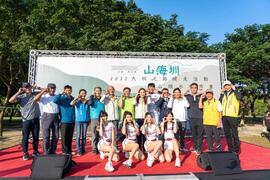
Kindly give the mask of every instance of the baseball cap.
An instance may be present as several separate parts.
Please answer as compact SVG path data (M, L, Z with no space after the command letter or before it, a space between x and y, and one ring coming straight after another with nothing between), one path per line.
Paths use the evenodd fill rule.
M22 88L27 88L31 87L30 83L27 82L23 82L22 84Z
M53 83L48 83L47 88L56 88L56 85Z
M229 80L225 80L223 83L223 87L226 85L232 85L232 84Z
M206 93L210 93L214 94L213 90L212 89L208 89L204 92Z

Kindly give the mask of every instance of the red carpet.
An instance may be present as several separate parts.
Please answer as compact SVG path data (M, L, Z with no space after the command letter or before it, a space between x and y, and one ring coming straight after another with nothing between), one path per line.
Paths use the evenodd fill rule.
M124 161L123 154L121 154L121 161L114 164L116 171L112 173L107 173L104 169L105 164L106 160L101 161L98 155L94 155L88 151L90 151L90 147L88 144L87 149L88 153L80 157L74 156L73 160L79 165L74 167L69 174L71 176L80 176L93 175L97 176L100 175L104 176L109 175L118 175L141 174L173 174L177 173L198 172L205 172L196 165L196 155L192 153L181 154L182 166L183 167L177 168L174 167L174 162L168 163L156 163L152 168L146 167L146 161L138 162L140 161L135 161L135 168L128 169L120 164ZM25 177L30 175L30 167L32 162L31 160L27 161L22 161L22 153L21 146L18 145L13 147L0 151L0 177ZM265 148L250 144L242 142L241 145L242 152L240 154L241 166L243 170L253 170L270 169L270 149ZM186 143L187 148L190 148L192 144L190 140L187 140ZM222 143L225 148L225 140L223 140ZM58 151L60 152L61 148L59 143ZM32 153L32 149L28 152ZM204 141L204 148L206 145ZM88 142L89 145L89 139Z

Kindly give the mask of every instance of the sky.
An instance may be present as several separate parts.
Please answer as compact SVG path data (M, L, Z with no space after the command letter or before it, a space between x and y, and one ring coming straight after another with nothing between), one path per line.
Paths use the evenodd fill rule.
M185 33L188 31L205 32L211 35L207 43L210 44L221 42L225 39L224 34L228 33L232 33L236 28L242 28L248 25L255 24L263 24L270 23L270 0L135 0L136 4L140 8L146 13L153 15L161 15L165 19L169 19L172 14L178 14L178 23L183 25L185 29Z

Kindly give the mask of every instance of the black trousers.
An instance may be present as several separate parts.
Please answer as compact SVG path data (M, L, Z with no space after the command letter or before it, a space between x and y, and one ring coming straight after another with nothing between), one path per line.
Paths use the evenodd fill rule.
M194 149L198 151L202 151L203 137L203 120L198 118L190 118L189 121L190 119L190 124L191 128L192 136L194 144Z
M183 149L185 148L185 144L184 139L185 139L185 135L186 127L185 129L186 123L185 121L180 122L182 121L177 121L178 129L178 131L176 135L176 140L177 138L180 142L180 148Z
M74 128L74 123L61 123L61 133L62 149L62 153L71 154L72 152L72 144Z
M137 141L139 145L139 148L143 151L144 151L144 147L145 137L140 131L140 133L137 137ZM139 131L142 126L144 122L144 119L136 119L136 123L137 123L139 127Z
M215 141L215 146L216 144L215 149L217 151L221 151L221 140L219 131L217 127L218 126L208 125L204 125L204 128L206 136L208 146L208 150L210 151L214 151L212 139L213 135L214 135Z
M22 126L22 136L23 134L22 141L22 145L23 151L24 153L28 153L28 149L29 137L30 133L32 133L33 142L33 146L34 152L37 152L38 150L39 135L40 125L39 118L38 118L31 120L27 120L23 121Z
M59 139L59 129L60 121L58 117L58 114L55 114L45 113L45 111L41 117L41 123L43 139L43 151L44 155L51 154L55 154L57 148L57 144ZM50 140L50 135L52 132L52 137Z
M235 152L235 153L239 154L240 150L240 143L238 133L239 118L237 117L233 117L223 116L222 119L222 121L224 132L228 146L229 151Z

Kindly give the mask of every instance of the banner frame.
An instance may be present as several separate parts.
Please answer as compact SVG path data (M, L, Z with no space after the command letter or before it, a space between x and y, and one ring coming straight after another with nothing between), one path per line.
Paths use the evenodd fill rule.
M221 85L222 87L222 81L227 80L226 61L226 54L224 53L190 53L168 52L135 52L113 51L82 51L62 50L34 50L36 49L30 50L29 55L28 83L32 84L36 84L37 67L37 58L43 56L50 57L102 57L125 58L145 58L149 59L149 58L172 59L183 59L187 58L192 59L216 59L214 60L219 59L220 75L220 79Z

